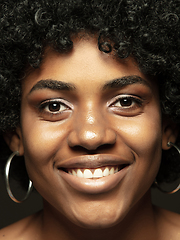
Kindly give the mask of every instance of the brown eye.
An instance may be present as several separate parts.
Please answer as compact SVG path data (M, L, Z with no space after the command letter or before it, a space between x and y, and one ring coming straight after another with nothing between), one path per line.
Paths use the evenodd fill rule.
M121 96L118 98L117 99L112 105L114 107L118 107L119 109L130 110L134 110L136 108L141 107L143 102L142 101L140 98L133 96L122 96L124 95Z
M130 98L123 98L119 100L121 106L124 107L128 107L132 105L133 103L132 99Z
M52 112L57 112L61 109L61 105L58 103L52 103L47 106L49 111Z
M63 112L64 110L68 110L69 108L69 107L60 101L55 101L49 100L51 101L46 101L41 104L39 108L41 112L43 112L55 114Z
M70 117L72 112L73 112L73 104L70 102L64 99L60 98L54 98L52 99L48 99L41 102L37 105L37 112L40 120L48 121L53 122L61 121L66 119Z

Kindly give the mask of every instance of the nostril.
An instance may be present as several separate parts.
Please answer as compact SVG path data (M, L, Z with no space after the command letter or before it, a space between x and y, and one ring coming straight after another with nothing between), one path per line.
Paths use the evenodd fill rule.
M103 144L96 149L97 150L102 151L103 150L107 150L111 149L114 145L115 143L110 144L112 143L108 144Z
M71 147L71 149L75 152L82 153L86 154L93 155L107 151L111 149L114 145L115 144L103 144L99 146L95 149L88 149L85 147L76 145L76 146Z

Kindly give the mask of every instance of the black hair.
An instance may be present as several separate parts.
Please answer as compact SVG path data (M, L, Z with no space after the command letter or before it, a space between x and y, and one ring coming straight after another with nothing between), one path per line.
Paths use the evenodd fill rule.
M97 36L99 50L108 54L113 51L118 59L126 58L131 55L138 64L140 71L148 75L156 78L159 86L162 114L167 115L175 123L179 126L180 120L180 21L180 0L112 0L20 0L8 0L4 1L0 0L0 7L1 8L0 15L0 130L2 134L9 131L14 131L20 122L21 82L26 73L27 67L37 68L41 65L45 48L50 45L54 50L63 53L69 52L73 47L73 37L83 32L92 35ZM172 148L173 149L163 152L161 164L157 179L160 181L170 182L178 178L180 173L180 159L176 150ZM1 138L1 153L7 149L3 140ZM5 152L1 157L2 169L4 166ZM180 138L178 137L176 144L180 146ZM21 175L18 166L16 176Z

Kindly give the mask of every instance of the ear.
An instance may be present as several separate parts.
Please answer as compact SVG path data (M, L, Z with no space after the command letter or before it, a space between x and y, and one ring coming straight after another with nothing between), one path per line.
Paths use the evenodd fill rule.
M18 151L20 156L22 156L24 154L24 150L22 138L22 135L20 127L17 127L15 131L9 132L4 133L3 138L4 136L5 141L9 147L12 152L17 151Z
M169 148L170 147L166 144L169 142L175 143L179 132L179 128L178 127L173 121L168 118L165 117L163 121L162 128L162 149L164 150L168 150Z

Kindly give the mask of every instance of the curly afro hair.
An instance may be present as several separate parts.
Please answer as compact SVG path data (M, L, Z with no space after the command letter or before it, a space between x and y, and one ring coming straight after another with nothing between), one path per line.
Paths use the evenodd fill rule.
M180 21L180 1L176 0L163 0L159 1L147 0L65 0L7 0L0 3L0 98L0 129L1 133L14 130L20 123L21 81L26 73L27 65L37 69L41 64L44 51L47 46L51 46L54 50L64 53L70 51L73 47L73 37L78 35L81 32L85 32L91 35L93 34L98 37L98 44L99 50L108 54L113 50L118 58L126 58L131 55L137 62L140 70L145 74L156 77L159 85L160 97L162 109L162 113L167 115L178 125L180 122ZM178 178L180 174L180 160L177 152L174 148L162 153L162 161L157 180L160 181L170 182ZM5 148L1 138L1 154L3 150L4 152L1 157L2 169L4 166ZM15 176L22 175L18 166ZM176 144L180 146L180 138L179 136Z

